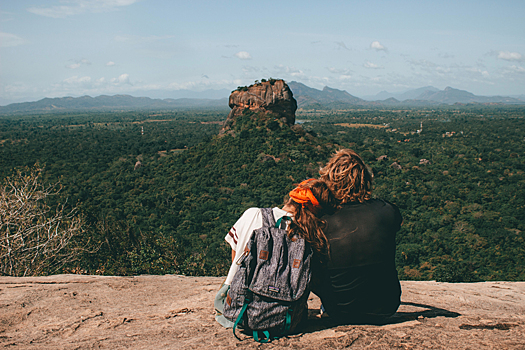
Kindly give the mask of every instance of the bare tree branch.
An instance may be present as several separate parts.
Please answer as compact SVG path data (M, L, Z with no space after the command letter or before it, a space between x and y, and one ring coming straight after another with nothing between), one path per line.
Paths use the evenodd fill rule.
M47 197L60 193L61 187L59 183L46 186L42 184L40 180L42 168L36 166L25 171L18 171L14 176L6 178L0 188L0 273L4 275L17 276L39 275L45 273L54 273L65 264L76 259L80 249L71 245L72 239L83 232L84 221L77 208L68 211L65 203L58 204L54 211L46 202Z

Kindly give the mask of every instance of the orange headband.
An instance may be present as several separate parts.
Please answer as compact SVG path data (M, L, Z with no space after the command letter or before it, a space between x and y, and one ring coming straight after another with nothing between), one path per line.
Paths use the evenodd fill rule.
M314 210L321 207L318 201L315 197L312 192L309 188L302 188L308 182L315 179L307 179L302 182L293 190L289 194L290 198L297 203L302 204L304 209L305 204L311 204Z

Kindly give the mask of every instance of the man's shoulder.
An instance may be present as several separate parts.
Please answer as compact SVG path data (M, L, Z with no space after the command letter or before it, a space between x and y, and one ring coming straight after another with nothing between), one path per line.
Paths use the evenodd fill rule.
M397 222L401 223L402 219L400 211L396 205L386 200L378 198L374 198L363 202L353 202L344 204L334 215L333 218L344 217L349 218L347 217L361 218L358 220L375 220L379 217L383 218L383 220L392 220L392 222Z
M383 207L390 207L396 209L397 209L397 206L394 204L384 199L378 198L372 198L374 199L370 199L369 202L377 205Z
M386 200L379 198L373 198L363 202L350 202L343 205L342 208L362 208L379 209L383 208L384 209L396 209L397 211L397 206L394 204Z

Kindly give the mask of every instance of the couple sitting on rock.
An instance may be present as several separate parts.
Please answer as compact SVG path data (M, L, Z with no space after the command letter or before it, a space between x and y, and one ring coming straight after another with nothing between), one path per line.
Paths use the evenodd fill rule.
M322 311L339 323L364 323L381 324L388 317L395 313L400 303L401 290L395 265L395 234L400 229L402 218L396 206L383 200L371 198L372 186L372 175L358 154L351 150L339 150L320 172L320 179L305 180L290 192L290 200L281 208L273 208L273 215L276 221L283 217L294 217L287 229L294 232L307 241L314 252L311 267L310 289L322 300ZM244 212L225 238L232 248L232 263L227 278L215 298L216 318L219 323L230 328L233 324L222 315L224 301L238 267L238 261L245 253L245 248L254 230L264 225L261 210L257 208L250 208Z

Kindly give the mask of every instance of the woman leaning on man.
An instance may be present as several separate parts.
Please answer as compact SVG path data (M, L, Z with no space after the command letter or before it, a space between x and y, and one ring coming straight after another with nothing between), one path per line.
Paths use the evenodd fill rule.
M320 218L324 215L333 213L337 205L336 199L325 182L317 179L309 179L302 182L289 193L289 198L282 208L275 207L272 210L275 221L286 216L293 218L286 229L289 237L297 235L303 238L311 247L314 253L313 258L312 269L318 267L327 260L328 250L328 242L323 232L325 224ZM215 297L216 320L223 326L229 328L234 324L222 315L223 306L228 291L238 267L237 260L241 258L245 248L254 230L263 226L263 220L260 208L251 208L246 210L230 230L225 239L230 245L232 249L232 262L226 279Z

